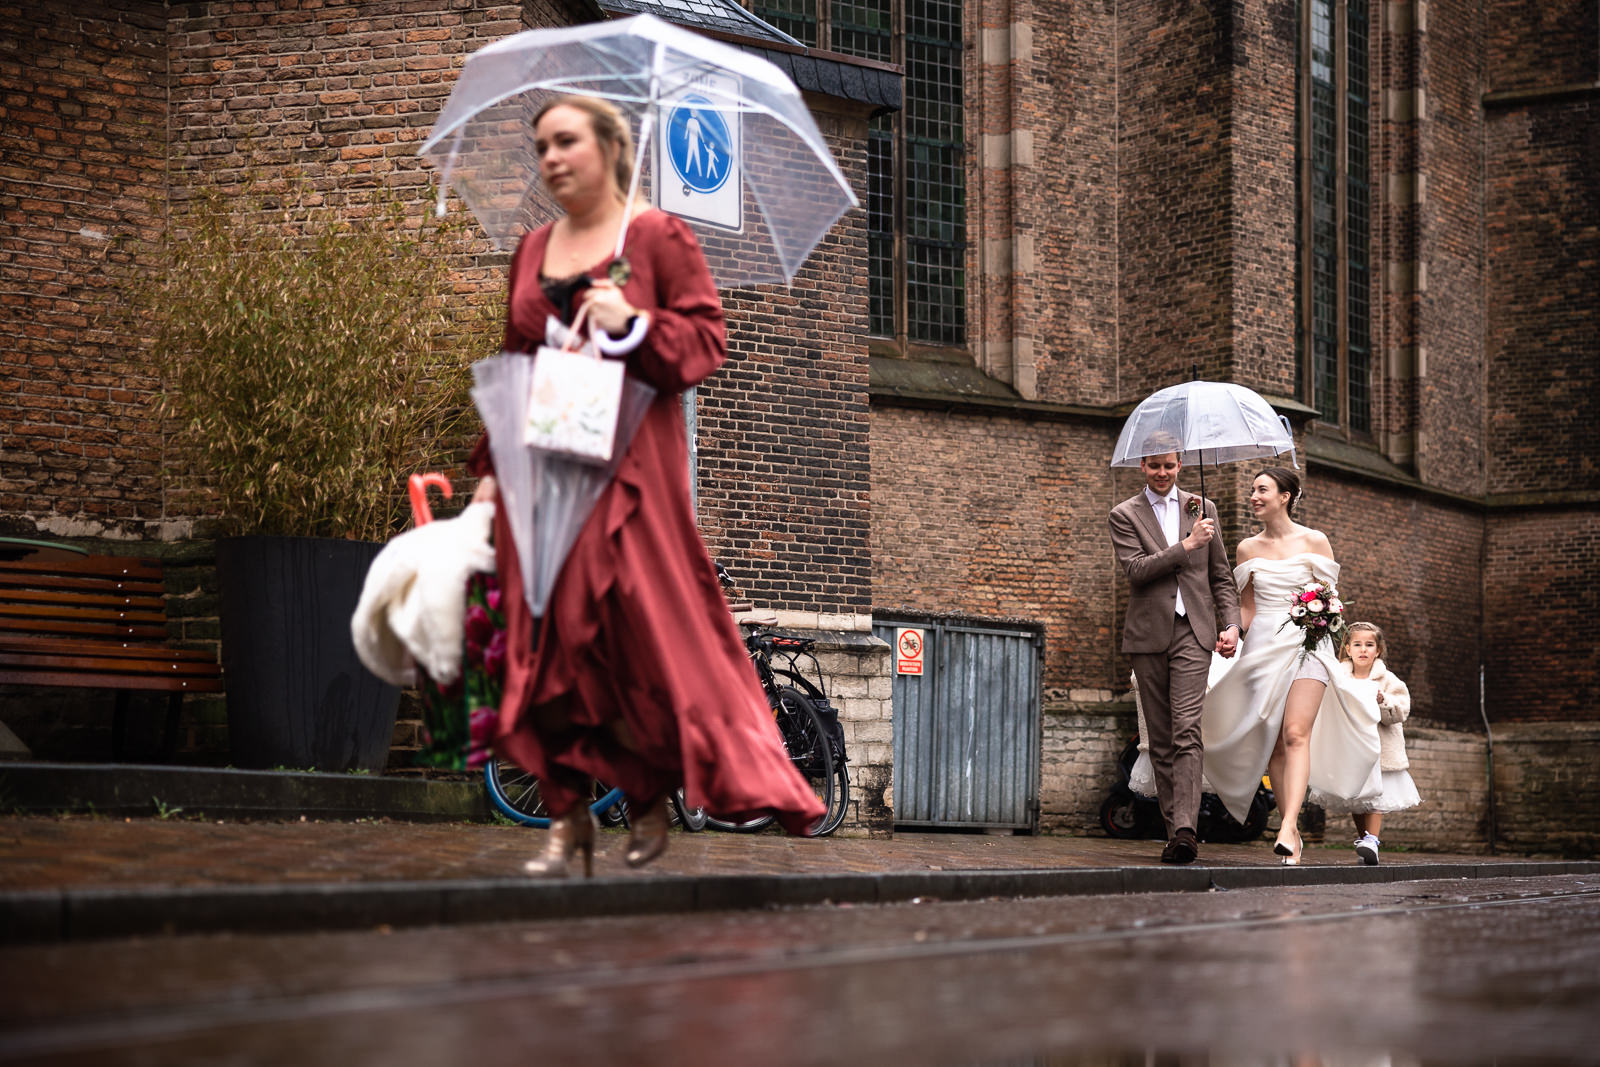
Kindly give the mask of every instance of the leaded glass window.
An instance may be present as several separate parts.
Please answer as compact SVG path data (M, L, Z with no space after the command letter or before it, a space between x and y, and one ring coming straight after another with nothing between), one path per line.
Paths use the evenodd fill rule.
M870 120L867 149L868 180L866 209L869 250L869 331L904 344L964 345L966 316L965 111L963 76L962 0L760 0L751 6L754 13L812 47L903 66L903 110Z
M1308 375L1307 400L1317 408L1321 421L1361 436L1372 432L1372 374L1371 227L1368 0L1305 0L1302 10L1300 124L1300 230L1302 371Z
M816 16L814 0L762 0L751 5L751 11L759 18L793 37L809 47L815 47L818 42L818 20Z

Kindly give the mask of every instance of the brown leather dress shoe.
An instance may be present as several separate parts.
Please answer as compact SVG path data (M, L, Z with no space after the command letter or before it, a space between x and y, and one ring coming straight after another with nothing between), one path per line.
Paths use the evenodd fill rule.
M1178 829L1163 849L1160 858L1161 862L1173 864L1187 864L1193 862L1198 856L1198 845L1194 831L1186 827Z

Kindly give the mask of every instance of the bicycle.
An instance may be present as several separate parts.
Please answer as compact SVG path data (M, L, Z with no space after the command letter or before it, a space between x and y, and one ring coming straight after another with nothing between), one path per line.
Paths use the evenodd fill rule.
M547 829L550 823L535 776L510 761L495 757L487 761L484 768L485 781L492 804L505 816L522 825ZM628 823L626 802L622 790L596 782L594 786L595 798L588 806L603 825L627 827ZM672 820L692 832L704 829L708 822L702 810L689 808L684 798L683 790L679 789L670 799Z
M827 697L824 676L814 650L815 640L777 633L756 625L746 634L745 644L793 765L810 784L827 810L806 835L819 837L835 831L849 810L849 780L843 732L838 713ZM492 802L499 810L522 825L549 826L535 778L515 765L496 758L485 764L485 776ZM691 832L708 827L726 831L755 832L775 821L771 814L740 822L721 819L699 808L689 808L681 788L670 798L673 820ZM598 783L591 808L602 821L615 825L627 825L626 804L619 789L607 789ZM818 681L812 682L801 670L800 657L807 657ZM716 563L719 580L730 587L733 583L725 568ZM773 656L782 657L782 665L774 667Z
M828 811L808 832L808 836L821 836L837 830L849 808L849 781L843 733L838 714L826 695L824 676L814 651L815 640L778 633L756 623L748 630L744 641L789 756L797 770L808 780ZM707 821L712 828L747 833L764 828L773 821L772 815L741 822L718 819L713 813ZM726 568L717 562L716 569L720 583L730 588L735 585ZM799 659L807 656L818 680L814 683L802 673ZM782 657L784 664L774 667L774 656Z

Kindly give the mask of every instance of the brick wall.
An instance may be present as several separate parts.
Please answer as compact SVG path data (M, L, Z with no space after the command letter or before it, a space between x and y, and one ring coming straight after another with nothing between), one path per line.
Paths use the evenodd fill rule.
M1042 622L1046 626L1043 674L1044 689L1107 688L1114 683L1111 605L1117 580L1105 522L1116 498L1105 462L1112 444L1098 430L1067 422L1028 422L1007 417L883 407L872 412L874 611L945 612L981 617L1019 618Z
M1489 781L1483 732L1445 729L1413 717L1405 726L1407 755L1411 763L1409 770L1423 801L1417 808L1384 815L1380 837L1385 845L1446 852L1480 852L1487 849ZM1330 816L1324 838L1336 844L1353 835L1353 824L1348 816Z
M1296 393L1296 273L1284 267L1296 259L1295 3L1291 0L1236 5L1228 13L1234 24L1228 44L1232 62L1229 160L1231 195L1228 220L1231 240L1229 357L1226 364L1202 376L1224 377L1269 395L1291 398Z
M151 413L160 386L154 369L105 323L116 269L133 265L134 238L150 237L161 227L165 189L166 19L159 4L43 2L0 5L8 45L0 54L0 309L0 500L0 531L30 534L142 536L161 519L161 430Z
M826 690L830 701L838 711L845 737L850 784L850 805L839 832L845 835L889 831L892 827L893 805L893 737L891 660L886 646L863 635L851 635L847 638L818 632L818 662L827 681Z
M1417 113L1418 170L1425 177L1425 195L1418 209L1417 255L1413 264L1395 263L1387 266L1388 285L1396 289L1414 288L1418 319L1416 342L1423 352L1418 370L1416 467L1426 482L1461 493L1482 493L1484 485L1483 243L1481 233L1483 202L1482 36L1486 27L1479 5L1462 0L1427 4L1425 21L1418 31L1419 96L1402 91L1386 94L1384 106L1390 114Z
M1594 622L1600 608L1600 509L1592 507L1582 510L1537 510L1494 514L1489 524L1485 550L1484 597L1487 701L1496 722L1600 722L1600 652L1594 636Z
M1487 310L1488 398L1487 483L1489 492L1520 496L1539 491L1600 491L1600 285L1595 280L1600 258L1600 108L1600 98L1592 97L1493 109L1487 128L1487 200L1484 220L1488 253Z
M1510 852L1550 853L1574 857L1600 856L1600 792L1595 789L1595 768L1600 765L1600 728L1593 722L1573 723L1518 724L1494 728L1495 835L1498 846Z
M1134 401L1160 387L1190 378L1191 363L1199 363L1201 378L1224 377L1231 346L1232 181L1233 117L1233 4L1217 2L1178 5L1140 0L1116 6L1118 49L1118 170L1115 190L1118 224L1118 374L1122 398Z
M868 610L872 562L868 551L869 477L866 322L866 241L864 212L851 211L832 229L791 285L729 291L723 295L729 326L729 361L699 391L699 509L701 528L713 555L730 567L744 596L768 608L857 614ZM866 114L829 110L815 97L810 102L831 150L861 201L865 201Z
M1597 54L1600 50L1600 8L1589 0L1542 0L1534 5L1519 0L1491 0L1483 5L1485 17L1484 46L1490 90L1506 90L1593 82L1597 72Z
M1119 210L1115 199L1104 194L1117 183L1119 114L1116 23L1106 5L1090 3L1041 3L1029 5L982 3L987 62L975 73L983 79L983 111L972 120L982 131L985 164L976 190L984 210L981 273L987 287L1015 293L1015 319L974 322L974 339L993 346L993 357L978 362L1027 397L1067 403L1115 403L1118 398L1116 338ZM1004 352L1016 369L1004 369Z
M1391 652L1386 661L1411 689L1416 712L1439 724L1469 729L1479 722L1478 675L1482 645L1482 576L1480 554L1485 527L1478 508L1420 494L1401 494L1388 487L1314 465L1307 473L1301 521L1327 533L1341 567L1340 588L1353 618L1374 622L1383 629Z
M1040 829L1076 833L1098 831L1100 809L1119 775L1117 760L1125 744L1138 731L1131 698L1115 702L1109 690L1074 692L1087 700L1060 700L1044 708L1041 767Z

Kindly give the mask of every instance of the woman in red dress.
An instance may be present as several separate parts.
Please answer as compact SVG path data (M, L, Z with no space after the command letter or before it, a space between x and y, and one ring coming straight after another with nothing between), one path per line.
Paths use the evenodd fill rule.
M697 529L687 481L688 457L679 393L710 375L727 357L721 304L697 242L685 224L660 210L625 203L633 155L628 129L613 105L589 98L565 97L541 110L533 123L541 178L565 214L523 239L512 260L505 351L530 353L543 343L549 316L570 324L582 307L606 354L625 358L627 372L658 390L619 465L564 563L543 617L535 619L520 596L506 595L508 657L496 746L537 778L553 822L544 854L525 865L530 874L564 875L578 852L590 873L596 827L586 803L593 777L624 789L632 815L627 864L640 867L666 849L668 794L682 784L689 803L738 820L772 812L789 832L802 833L824 814L824 807L790 762ZM519 565L484 437L474 454L470 470L483 478L475 499L496 498L495 543L501 589L522 589ZM612 260L616 236L630 214L623 256Z

